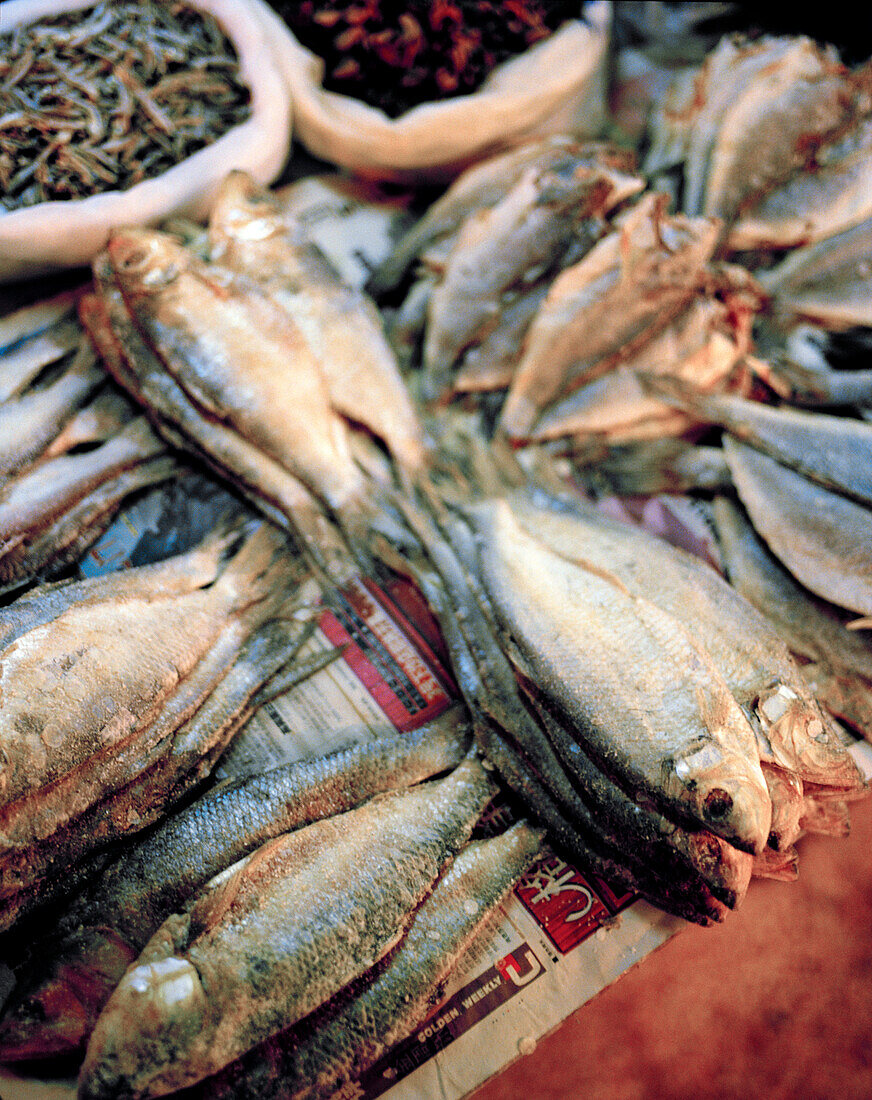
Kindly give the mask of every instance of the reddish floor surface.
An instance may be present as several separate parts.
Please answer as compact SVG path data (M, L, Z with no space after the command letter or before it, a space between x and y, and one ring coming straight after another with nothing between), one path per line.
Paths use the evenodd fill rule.
M646 959L539 1043L534 1053L518 1061L474 1094L474 1100L719 1100L868 1100L872 1095L872 798L853 806L850 838L807 837L800 842L800 879L794 884L755 880L741 908L716 929L689 928Z

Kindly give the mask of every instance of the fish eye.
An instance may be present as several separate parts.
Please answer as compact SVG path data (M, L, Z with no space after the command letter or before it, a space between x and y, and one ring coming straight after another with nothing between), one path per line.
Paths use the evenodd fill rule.
M726 816L732 808L733 804L733 800L727 791L718 788L714 788L708 793L705 799L705 811L706 817L710 820L718 820Z
M119 266L123 269L130 270L134 270L146 264L149 257L148 250L143 247L138 247L127 253L119 262Z

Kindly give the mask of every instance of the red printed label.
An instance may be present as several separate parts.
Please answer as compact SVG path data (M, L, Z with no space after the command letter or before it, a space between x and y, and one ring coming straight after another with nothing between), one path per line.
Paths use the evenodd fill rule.
M556 855L552 855L538 862L522 879L514 891L558 950L565 954L584 941L613 915L592 885L591 880Z
M414 632L410 626L407 633L397 623L398 614L392 608L390 614L364 583L355 583L342 592L336 592L334 608L322 615L319 625L330 642L338 647L346 646L345 661L372 697L399 731L411 730L437 717L450 705L449 678L420 636L410 637Z

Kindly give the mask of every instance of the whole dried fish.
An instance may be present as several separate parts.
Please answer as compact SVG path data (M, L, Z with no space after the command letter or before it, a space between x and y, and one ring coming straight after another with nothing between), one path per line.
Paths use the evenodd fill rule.
M366 427L385 442L407 479L421 469L425 458L423 431L394 356L384 336L378 310L364 294L344 284L332 265L307 235L303 226L284 214L279 202L245 173L233 172L224 180L210 212L209 227L212 260L255 280L283 307L302 330L324 373L334 409Z
M105 383L105 374L97 365L92 350L85 342L73 361L60 377L48 386L27 392L0 404L0 437L4 442L4 449L0 459L0 484L35 461L59 433L64 424L96 389Z
M832 492L753 448L725 435L724 448L737 491L755 527L778 558L805 587L830 602L865 615L872 615L872 511L837 493Z
M95 1028L81 1072L79 1094L85 1100L130 1095L158 1095L203 1079L269 1036L302 1018L376 963L399 940L412 912L427 894L446 860L458 852L493 793L493 785L477 761L462 763L448 778L380 797L359 808L266 843L186 914L170 918L157 932L112 995Z
M611 577L634 597L648 601L675 618L706 651L739 704L755 717L772 762L812 781L848 788L863 784L855 764L821 712L779 635L763 617L703 561L642 531L611 519L577 501L562 506L516 494L510 499L514 519L532 537L569 561Z
M217 787L180 812L165 819L157 828L124 852L63 914L49 941L36 945L31 955L36 965L23 973L0 1026L0 1056L5 1061L51 1056L83 1050L97 1017L112 990L162 921L196 894L209 879L269 839L324 817L344 812L378 792L411 785L460 763L467 744L459 732L424 727L414 733L353 746L326 758L285 765Z
M686 214L716 216L730 223L765 192L812 162L817 148L837 135L849 118L852 89L846 73L832 49L821 49L808 38L763 38L750 44L725 37L699 69L684 76L656 114L652 130L652 145L644 166L649 175L680 162L684 172L683 209Z
M412 263L435 240L454 234L469 215L484 208L493 207L506 196L525 170L533 165L545 171L553 164L564 160L569 152L580 156L585 149L588 154L597 147L591 144L581 146L572 138L550 135L546 138L530 142L485 160L462 173L439 199L430 206L426 213L396 244L391 254L370 277L366 288L377 298L398 286ZM632 158L615 152L615 168L632 169Z
M279 1035L253 1050L218 1076L203 1083L201 1095L210 1100L230 1099L272 1100L293 1097L297 1100L325 1100L347 1081L358 1077L392 1046L410 1034L439 997L440 987L454 964L489 927L499 903L535 857L542 840L542 833L521 821L494 839L469 842L417 911L404 938L373 975L341 994L302 1028Z
M21 600L0 612L0 679L4 701L0 729L2 784L0 879L4 927L44 877L72 864L111 839L146 825L208 770L244 717L259 688L288 660L290 626L279 619L297 584L297 571L278 534L263 526L247 537L229 562L221 564L222 540L214 540L208 581L185 579L185 567L166 567L168 585L177 574L184 579L175 590L162 584L162 569L131 570L97 584L64 585Z
M540 699L523 660L522 699L515 673L494 637L452 550L417 518L414 522L444 582L438 584L426 568L410 568L439 621L462 694L474 716L476 738L505 781L547 827L551 836L579 865L648 898L661 908L702 924L722 919L725 905L736 905L750 881L752 857L736 850L709 832L687 830L660 816L651 804L638 805L597 768L572 733ZM466 560L467 556L456 541L461 532L453 530L452 541Z

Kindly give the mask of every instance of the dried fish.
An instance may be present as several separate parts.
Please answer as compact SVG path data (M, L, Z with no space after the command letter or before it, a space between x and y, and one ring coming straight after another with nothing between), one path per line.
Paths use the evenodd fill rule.
M345 812L378 792L411 785L460 763L466 747L461 734L425 727L413 733L354 746L328 757L286 765L217 787L180 812L173 815L122 854L63 914L49 941L37 945L31 954L35 965L20 976L16 992L0 1026L0 1055L6 1061L44 1057L83 1050L97 1017L110 994L160 923L197 893L209 879L269 839L318 819Z
M692 642L677 621L610 580L566 561L526 534L503 501L489 506L478 506L471 512L481 544L482 580L504 627L528 661L532 676L573 721L585 744L604 770L632 792L644 791L646 799L680 820L695 820L743 849L759 851L768 837L770 810L752 731L707 655ZM657 727L645 720L647 694L656 693ZM583 650L568 642L580 633L589 639ZM623 647L623 659L615 659L616 643ZM602 632L602 641L594 642L591 631ZM616 714L615 700L623 700Z
M596 166L588 167L569 154L563 163L545 169L528 168L505 197L493 207L476 213L463 222L448 260L443 278L430 295L423 354L425 396L432 401L445 394L452 366L463 350L495 323L501 294L516 284L553 265L574 236L585 240L589 248L602 233L604 214L643 188L640 177L623 175Z
M566 560L611 578L635 598L650 602L682 624L695 641L703 646L741 707L754 716L765 741L765 756L772 762L812 781L848 788L862 786L862 777L835 732L828 728L825 719L777 632L752 606L701 560L643 531L612 520L577 500L563 505L516 494L510 500L513 518L528 534Z
M568 137L550 135L543 139L533 141L487 159L463 172L415 225L397 242L392 253L371 276L366 288L377 298L399 285L411 264L434 241L455 234L467 217L476 211L494 206L504 198L527 169L534 165L543 171L564 160L568 154L582 155L598 148L594 144L582 145ZM613 166L617 169L632 170L632 156L615 152Z
M784 318L800 317L809 319L829 329L842 330L857 325L872 326L872 264L868 261L872 250L872 217L818 243L795 249L775 268L759 274L761 285L773 296L775 310Z
M810 661L800 667L818 698L827 709L863 732L866 737L872 736L872 648L860 633L846 629L844 614L816 599L785 570L757 536L748 518L727 497L717 497L714 503L713 515L726 569L731 582L742 594L773 622L791 650Z
M169 374L197 414L198 423L216 420L239 435L245 446L247 470L257 467L250 451L263 455L306 486L338 518L356 554L366 563L368 530L381 520L379 508L369 494L367 480L352 458L345 424L332 409L326 381L300 328L260 289L247 280L200 261L165 234L147 230L127 230L115 234L108 245L112 269L127 308L157 354L160 367ZM305 529L304 522L311 514L310 508L304 517L293 512L284 515L284 524L299 532L318 566L320 532ZM257 479L245 471L240 480L256 487ZM201 430L196 441L199 448L208 442L207 432ZM180 420L171 417L171 426L188 432ZM232 452L226 446L220 458L224 466Z
M804 586L824 599L863 615L872 615L872 512L867 508L806 478L761 452L725 436L724 448L738 493L755 527L779 559Z
M436 1001L440 988L453 965L489 927L496 915L496 907L536 854L542 839L542 833L521 821L500 836L468 843L416 913L404 938L373 975L349 989L299 1029L280 1034L202 1085L202 1095L210 1100L233 1097L267 1100L293 1096L299 1100L325 1100L347 1081L358 1077L392 1046L410 1034Z
M185 566L167 566L165 587L160 567L128 571L95 584L63 585L16 602L0 614L0 635L5 634L0 667L4 697L2 724L3 798L0 879L4 927L45 877L71 865L110 839L145 826L207 771L249 710L258 689L288 660L290 625L278 619L296 588L297 571L278 534L262 526L246 539L229 563L220 564L221 540L214 540L207 588L185 576ZM59 690L68 703L60 710L56 704Z
M423 431L394 356L384 336L378 311L365 295L345 284L299 223L284 215L280 204L248 175L235 171L224 180L210 212L209 228L213 260L255 280L283 307L302 330L325 376L333 409L366 426L385 443L407 478L413 477L424 465L425 452Z
M113 993L94 1030L80 1076L80 1096L85 1100L129 1094L158 1095L201 1080L266 1038L302 1018L372 966L399 941L412 912L429 892L444 863L460 849L495 790L480 764L469 759L447 778L376 798L364 806L267 842L186 914L170 918L154 936Z
M664 196L648 194L615 221L614 230L597 244L580 262L559 274L527 335L523 356L516 370L501 417L502 430L514 438L525 438L532 432L543 409L561 395L611 368L617 358L629 357L635 346L651 338L685 307L703 283L708 262L718 241L719 223L710 219L665 216Z
M848 416L836 416L784 407L776 407L731 394L705 394L676 378L647 376L645 380L647 388L660 393L705 420L722 425L735 437L822 484L861 501L872 503L872 426Z
M105 373L97 365L92 350L85 342L68 369L53 383L43 388L29 391L0 404L0 437L4 442L4 450L0 458L0 484L25 469L38 458L59 433L64 424L96 389L105 383Z

